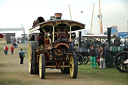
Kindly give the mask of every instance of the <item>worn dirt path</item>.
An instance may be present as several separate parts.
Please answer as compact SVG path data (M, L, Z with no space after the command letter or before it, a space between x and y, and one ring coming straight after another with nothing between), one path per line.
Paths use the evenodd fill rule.
M14 54L15 55L11 55L10 48L11 44L7 44L7 45L9 48L9 50L8 55L5 55L1 49L0 54L0 85L108 85L111 83L109 82L105 82L97 79L91 78L93 77L86 75L88 74L78 74L78 75L77 79L72 79L69 74L61 74L60 70L52 69L47 69L46 72L46 79L40 79L38 74L32 75L29 74L28 69L28 57L25 57L24 64L22 65L19 64L19 58L18 53L20 49L21 48L25 49L28 48L28 44L20 44L19 43L18 48L15 49ZM3 47L3 45L0 45L0 47ZM27 56L28 54L28 50L26 55Z

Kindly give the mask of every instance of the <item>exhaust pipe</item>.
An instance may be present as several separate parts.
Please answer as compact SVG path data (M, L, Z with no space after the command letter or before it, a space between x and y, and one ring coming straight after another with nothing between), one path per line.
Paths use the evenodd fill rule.
M80 30L79 32L79 48L83 47L82 46L81 38L81 34L82 34Z
M108 41L107 44L108 42L107 46L110 46L111 36L111 27L108 27L107 30L107 35Z
M56 19L61 19L62 15L62 13L56 13L54 14Z

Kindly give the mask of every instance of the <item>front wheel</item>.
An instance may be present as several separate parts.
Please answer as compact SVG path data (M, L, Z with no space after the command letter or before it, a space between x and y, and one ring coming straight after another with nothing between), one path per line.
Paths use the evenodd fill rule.
M45 58L44 54L40 54L39 61L39 75L41 79L45 79L45 69L46 63L45 62Z
M77 54L78 61L79 65L83 64L84 59L82 55L81 54Z
M113 61L114 61L113 57L110 53L106 53L105 63L107 68L112 66L113 65ZM100 67L100 59L97 59L97 62Z
M84 56L84 59L83 64L87 64L89 60L88 56Z
M78 62L77 57L75 53L73 53L70 57L70 75L72 78L76 78L77 77L78 69Z
M110 53L106 53L106 55L107 55L105 59L106 67L111 67L112 66L114 61L113 57Z

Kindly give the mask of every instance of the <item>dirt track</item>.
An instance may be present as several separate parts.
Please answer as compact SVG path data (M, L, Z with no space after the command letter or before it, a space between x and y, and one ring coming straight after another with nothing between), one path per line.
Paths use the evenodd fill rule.
M15 55L11 55L10 48L10 46L12 45L8 44L9 50L8 55L6 55L2 52L4 51L0 51L0 85L107 85L111 83L109 82L105 82L97 79L91 78L93 77L86 75L88 74L78 74L78 75L77 79L72 79L69 74L61 74L60 70L52 69L47 69L46 72L46 79L40 79L38 74L32 75L29 74L28 69L28 57L25 57L24 64L22 65L19 64L19 58L18 53L20 48L22 47L24 50L24 48L28 48L28 45L19 45L19 47L15 49L14 54ZM2 46L4 45L0 45L0 47ZM27 53L28 55L28 50Z

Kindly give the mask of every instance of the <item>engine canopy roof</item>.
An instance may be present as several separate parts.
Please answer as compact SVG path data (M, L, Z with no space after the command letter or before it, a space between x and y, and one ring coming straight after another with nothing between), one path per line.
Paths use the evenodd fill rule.
M71 31L82 30L80 29L85 29L85 24L80 23L80 22L70 20L66 20L57 19L53 20L49 20L45 22L39 23L39 24L35 26L28 30L31 32L42 29L49 31L54 27L52 26L58 27L56 26L61 26L66 28L67 29L69 29L70 25L71 27ZM70 30L68 30L68 31L69 31Z

